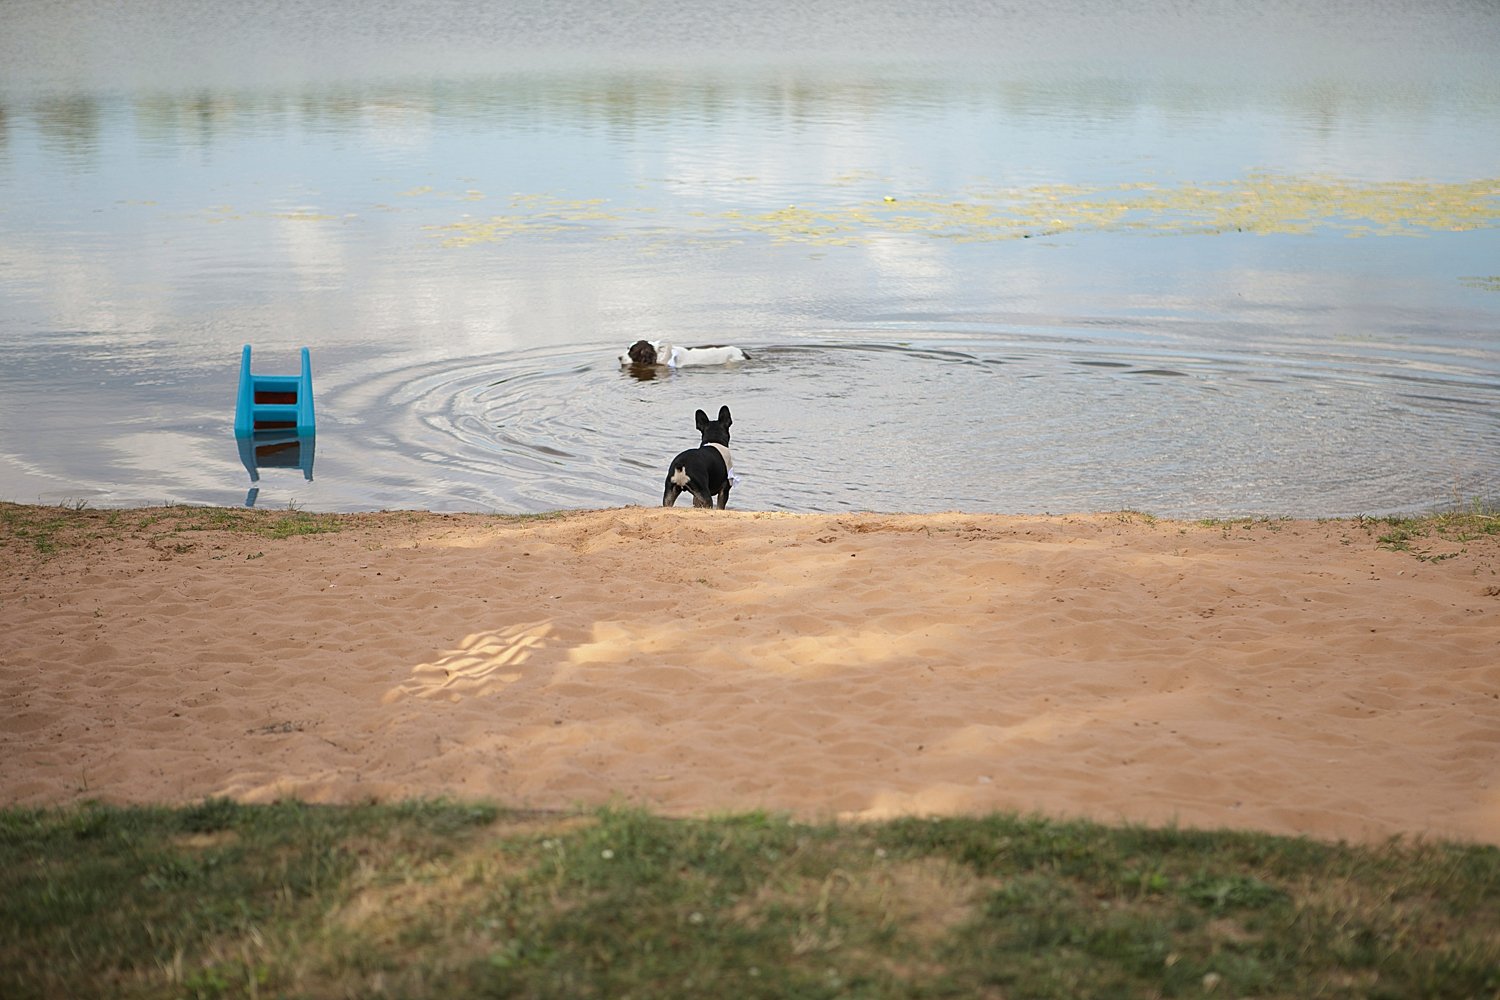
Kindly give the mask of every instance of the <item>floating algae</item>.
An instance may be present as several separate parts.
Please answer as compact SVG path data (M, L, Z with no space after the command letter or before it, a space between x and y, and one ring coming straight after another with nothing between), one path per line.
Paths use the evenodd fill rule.
M1447 184L1421 181L1361 182L1324 176L1294 176L1254 173L1235 181L1170 185L1135 183L1090 187L1064 184L966 190L958 198L927 194L877 195L865 200L821 205L793 205L767 210L747 205L712 213L693 209L686 216L698 221L678 230L682 239L763 236L781 244L854 245L892 236L912 236L961 242L988 242L1092 232L1173 235L1341 233L1349 237L1414 236L1494 228L1500 224L1500 177ZM619 237L618 226L655 209L609 206L604 199L564 200L545 195L513 198L511 214L432 227L445 246L466 246L532 234L570 231Z
M516 195L511 200L512 213L492 216L485 219L466 219L446 225L431 225L424 227L440 238L444 246L461 247L484 243L502 242L518 236L572 232L587 233L591 224L621 221L624 217L621 213L606 210L607 199L560 199L550 195ZM605 230L600 237L614 237L614 231Z
M272 217L284 221L317 222L338 221L339 217L335 215L306 209L299 209L283 212L273 213Z

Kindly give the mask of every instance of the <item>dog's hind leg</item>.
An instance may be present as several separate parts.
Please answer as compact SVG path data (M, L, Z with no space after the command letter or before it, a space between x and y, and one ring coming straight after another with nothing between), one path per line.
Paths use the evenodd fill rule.
M730 491L730 487L727 483L719 493L717 498L718 500L717 507L721 510L726 509L727 505L727 499Z
M674 481L675 477L669 474L665 483L662 506L667 507L674 506L679 496L683 490L683 487Z
M691 489L691 481L684 466L670 469L665 481L663 500L663 507L674 506L678 498L685 488Z

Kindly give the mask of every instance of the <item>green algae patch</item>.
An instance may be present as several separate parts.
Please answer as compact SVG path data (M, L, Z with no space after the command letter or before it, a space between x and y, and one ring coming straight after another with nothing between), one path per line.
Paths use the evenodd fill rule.
M1414 236L1492 228L1500 223L1500 179L1446 185L1423 182L1363 183L1337 179L1256 175L1222 183L1162 186L1140 183L1088 188L1071 185L1047 185L968 192L964 198L896 197L825 208L796 206L760 215L725 215L724 220L781 240L822 243L859 242L877 234L914 235L965 242L1023 239L1087 232L1132 232L1162 235L1342 233L1349 236Z
M464 247L478 244L503 242L514 238L541 234L578 233L585 234L595 227L603 229L599 236L613 235L608 228L600 225L618 223L626 218L625 213L609 209L607 199L564 199L543 195L518 195L511 199L511 211L481 219L467 218L451 224L424 226L447 247ZM481 200L483 196L471 197L478 192L471 192L465 200ZM644 210L637 210L634 214L644 214Z
M427 227L446 247L464 247L530 236L561 233L615 239L639 236L658 240L668 233L680 241L705 243L759 237L773 242L822 246L853 246L893 237L915 237L957 242L987 242L1059 236L1076 233L1131 233L1155 235L1290 235L1341 234L1348 237L1419 236L1496 228L1500 223L1500 177L1451 184L1422 181L1365 182L1324 176L1253 173L1237 180L1167 185L1139 182L1105 186L1055 184L969 189L953 195L886 193L860 200L768 206L747 203L717 212L688 210L674 227L656 209L613 204L604 199L567 199L537 195L517 196L506 214ZM1473 287L1490 288L1496 279L1481 277Z

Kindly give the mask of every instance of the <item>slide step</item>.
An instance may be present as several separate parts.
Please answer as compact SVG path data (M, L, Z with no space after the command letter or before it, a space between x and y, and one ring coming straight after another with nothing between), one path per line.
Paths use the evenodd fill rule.
M279 429L294 428L299 435L315 434L315 418L311 377L310 352L306 346L300 350L301 368L299 374L256 374L251 371L251 346L247 344L243 349L234 425L236 438L250 437L258 429Z

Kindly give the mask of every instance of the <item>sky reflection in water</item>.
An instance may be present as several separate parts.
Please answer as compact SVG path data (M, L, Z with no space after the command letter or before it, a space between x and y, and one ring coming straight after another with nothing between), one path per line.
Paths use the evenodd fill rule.
M662 462L690 437L693 408L736 407L736 457L756 471L734 498L745 508L1059 510L1137 507L1165 514L1381 512L1494 496L1500 476L1500 179L1500 13L1470 5L1387 4L1358 18L1273 5L1062 4L869 4L811 14L801 5L719 6L417 3L393 7L150 3L103 15L93 4L8 6L0 56L0 499L239 503L248 484L229 430L240 345L290 369L298 346L312 347L320 417L317 477L266 475L258 502L335 510L392 506L513 511L656 501ZM760 347L753 367L635 382L614 368L614 353L638 336Z

